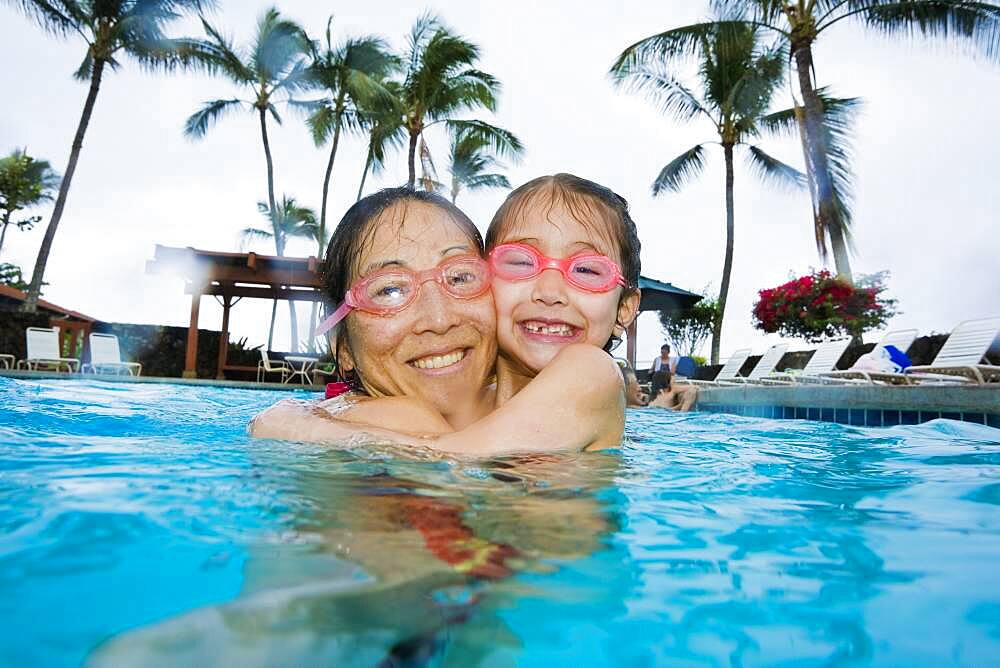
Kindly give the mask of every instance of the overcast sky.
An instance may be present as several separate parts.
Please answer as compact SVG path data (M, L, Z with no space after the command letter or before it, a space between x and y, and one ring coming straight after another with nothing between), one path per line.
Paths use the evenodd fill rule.
M1000 86L1000 67L928 43L888 41L844 22L823 36L815 52L818 81L840 95L864 98L856 144L855 273L890 270L889 294L897 298L901 312L890 325L944 333L963 319L1000 314L994 151L1000 138L994 103ZM695 291L719 286L725 239L721 150L715 147L705 173L681 193L653 198L649 186L663 164L698 142L714 139L712 126L700 122L684 125L659 115L644 99L613 90L605 73L622 48L652 33L704 18L707 4L699 1L598 3L521 1L482 3L465 1L429 5L449 26L482 47L481 68L502 80L503 91L496 116L480 115L517 133L526 147L525 159L507 172L515 185L542 174L569 171L609 186L629 200L641 234L643 274ZM266 177L257 119L250 114L225 118L199 143L182 137L183 121L206 100L239 94L227 81L194 74L150 75L124 57L121 70L106 73L47 269L45 299L106 321L187 325L190 305L181 280L143 272L157 244L236 252L239 229L264 224L255 203L266 198ZM51 37L8 6L0 7L0 88L0 152L22 147L63 171L87 88L70 77L86 52L82 40ZM736 174L736 238L734 268L722 345L723 356L744 345L759 352L779 339L752 329L750 313L757 292L820 265L814 244L808 195L765 190L738 159ZM278 7L318 38L332 10L337 37L377 32L399 48L420 10L381 0L325 3L287 0ZM327 152L314 147L300 118L286 112L284 126L270 128L278 197L285 193L318 208ZM354 200L365 156L362 140L348 138L337 157L328 217L335 222ZM241 43L248 42L265 3L222 1L210 20ZM245 300L232 310L231 331L253 345L266 342L270 302ZM0 261L20 264L29 276L51 207L32 232L9 231ZM459 205L484 229L506 192L490 191L459 196ZM655 314L640 317L639 360L652 359L662 342ZM406 180L405 154L398 154L384 175L369 182L369 191ZM772 154L801 167L802 154L792 142L762 142ZM203 299L200 327L218 330L222 312L211 297ZM275 349L288 349L288 314L280 308ZM427 137L442 172L447 150L444 136ZM304 242L292 242L288 253L308 255L315 249ZM173 35L198 33L195 22L173 27ZM251 249L274 252L262 241ZM775 107L791 104L783 94Z

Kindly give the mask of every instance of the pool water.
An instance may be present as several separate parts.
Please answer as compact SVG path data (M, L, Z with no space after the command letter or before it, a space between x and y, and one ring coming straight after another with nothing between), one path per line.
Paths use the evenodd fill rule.
M250 416L288 394L195 386L0 379L0 665L189 665L486 666L999 665L1000 655L1000 429L946 420L882 429L709 414L673 414L653 409L629 411L627 444L612 453L511 458L481 462L402 458L390 448L352 444L339 447L251 440L244 429Z

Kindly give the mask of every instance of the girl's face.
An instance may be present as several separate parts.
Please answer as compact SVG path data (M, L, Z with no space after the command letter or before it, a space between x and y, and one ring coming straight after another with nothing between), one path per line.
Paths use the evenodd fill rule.
M459 299L448 294L434 280L421 284L416 300L398 313L382 316L358 310L351 312L345 321L348 344L343 356L344 367L357 369L366 386L376 395L417 397L424 400L446 416L472 400L491 376L496 357L494 308L490 291L471 299ZM373 234L357 260L353 283L377 270L392 267L405 268L415 272L434 268L447 260L466 255L478 256L478 247L444 210L426 203L408 202L385 211L374 223Z
M534 278L510 282L497 277L492 281L497 318L497 340L501 355L527 375L534 376L552 360L562 347L572 343L587 343L603 348L614 331L617 323L626 326L635 318L640 295L636 292L621 300L624 288L618 287L603 293L586 292L570 285L559 270L546 269ZM528 207L522 219L498 239L498 244L519 243L531 246L547 257L560 259L583 253L600 253L621 264L620 253L611 238L598 235L575 219L565 207L556 205L551 207Z

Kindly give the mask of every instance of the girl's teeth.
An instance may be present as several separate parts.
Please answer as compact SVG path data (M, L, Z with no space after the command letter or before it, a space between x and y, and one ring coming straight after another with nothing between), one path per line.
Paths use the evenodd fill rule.
M463 359L465 355L465 351L456 351L447 355L435 356L431 356L418 359L413 362L414 366L421 369L437 369L446 367L457 363Z
M525 323L525 327L530 331L534 333L539 333L543 334L568 336L572 333L572 329L567 325L545 325L529 323Z

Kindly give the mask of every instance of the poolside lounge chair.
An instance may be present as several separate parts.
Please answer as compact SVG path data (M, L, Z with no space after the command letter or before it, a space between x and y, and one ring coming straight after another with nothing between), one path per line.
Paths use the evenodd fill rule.
M722 384L735 378L751 353L751 349L740 349L733 352L729 359L718 373L714 380L698 380L686 379L687 384L713 386Z
M904 353L910 348L918 333L916 329L888 331L876 345L872 353L891 345ZM870 384L876 382L872 377L872 373L864 370L847 369L822 372L819 376L835 380L863 381ZM891 374L895 376L902 374Z
M112 372L118 374L124 372L130 375L141 376L142 364L135 362L122 362L119 343L117 336L109 334L91 333L89 337L90 346L91 362L84 366L84 371L88 368L94 373Z
M1000 316L989 318L963 321L956 326L931 364L909 367L904 371L907 376L922 382L940 380L944 378L982 384L989 382L1000 382L1000 365L994 364L987 357L994 342L1000 334Z
M258 362L257 373L257 382L264 382L268 373L276 373L280 374L281 382L284 383L291 370L287 364L282 360L273 361L268 358L267 351L263 350L260 351L262 359Z
M790 381L767 378L774 373L775 368L787 350L789 344L781 343L772 346L765 352L749 375L745 377L741 377L737 376L724 383L729 385L746 383L755 384L790 384Z
M800 372L792 373L786 372L770 374L764 378L769 381L784 381L796 383L828 383L832 384L854 382L846 379L840 380L820 375L835 369L837 363L851 342L850 338L825 341L818 347L806 365Z
M7 369L11 369L15 362L15 356L8 354L0 354L0 368Z
M26 332L26 345L27 357L16 364L18 368L26 368L30 370L41 370L46 369L60 371L65 367L71 372L79 371L79 360L75 358L67 358L60 356L59 329L51 328L27 327Z

